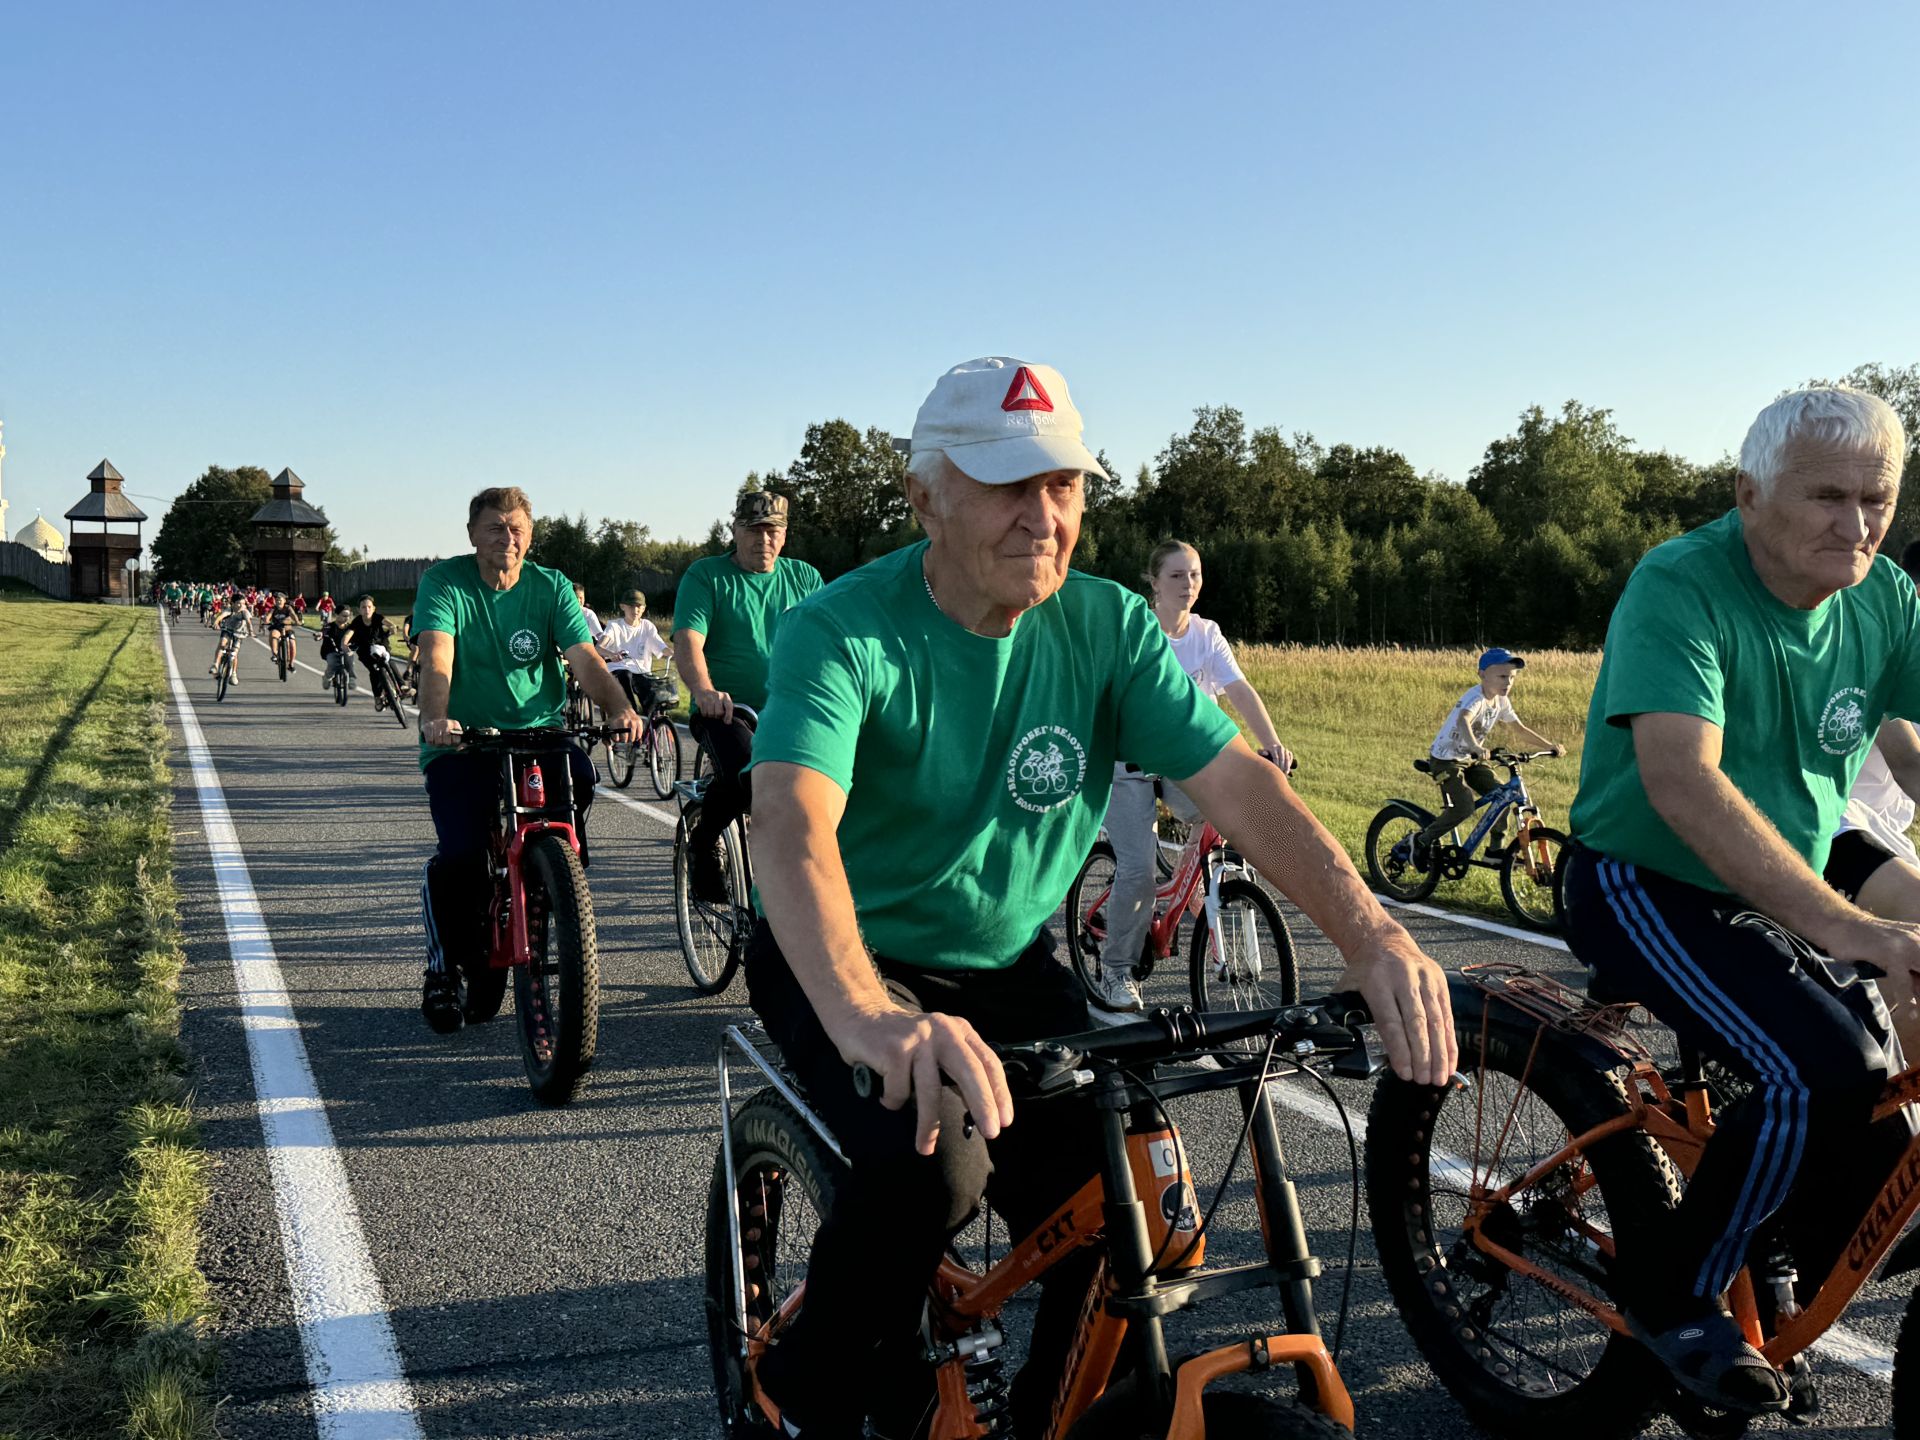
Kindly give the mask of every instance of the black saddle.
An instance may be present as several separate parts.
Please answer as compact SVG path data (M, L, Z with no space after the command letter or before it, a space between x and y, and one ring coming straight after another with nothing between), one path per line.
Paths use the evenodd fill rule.
M1422 759L1417 759L1412 762L1413 768L1418 772L1425 774L1432 774L1432 769L1431 760L1424 758Z

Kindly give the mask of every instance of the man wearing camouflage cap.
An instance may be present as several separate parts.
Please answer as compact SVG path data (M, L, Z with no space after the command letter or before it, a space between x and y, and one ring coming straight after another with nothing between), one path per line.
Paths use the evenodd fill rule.
M746 810L747 794L740 773L750 758L753 732L733 713L736 703L757 710L764 707L773 630L780 614L820 588L823 580L813 565L781 556L787 535L788 500L765 490L741 493L734 510L734 551L697 560L683 575L675 600L675 662L690 692L690 733L706 745L716 770L690 840L690 886L696 899L717 905L727 899L717 848L725 827Z

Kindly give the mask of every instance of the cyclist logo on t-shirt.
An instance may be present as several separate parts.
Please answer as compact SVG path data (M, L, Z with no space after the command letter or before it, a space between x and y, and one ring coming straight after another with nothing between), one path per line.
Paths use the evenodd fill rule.
M1818 733L1819 744L1830 754L1847 755L1858 749L1866 735L1866 718L1863 706L1867 693L1857 686L1839 690L1829 699L1822 713Z
M1086 757L1083 745L1066 728L1050 725L1033 728L1015 745L1007 767L1007 784L1017 806L1038 814L1058 807L1078 793L1085 778Z
M537 658L539 651L539 641L533 631L524 628L515 632L509 639L508 647L514 658L522 662L529 662Z

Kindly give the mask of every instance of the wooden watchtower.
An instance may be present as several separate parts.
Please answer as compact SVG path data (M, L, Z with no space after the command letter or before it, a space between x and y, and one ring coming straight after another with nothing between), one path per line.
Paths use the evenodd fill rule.
M250 518L253 532L254 583L268 590L317 599L322 589L322 570L326 546L325 539L326 517L301 499L304 483L287 467L272 480L273 498Z
M123 476L104 458L87 477L91 491L64 514L69 521L70 599L132 599L134 580L125 563L138 557L143 548L140 526L148 516L122 492ZM120 527L132 524L132 534Z

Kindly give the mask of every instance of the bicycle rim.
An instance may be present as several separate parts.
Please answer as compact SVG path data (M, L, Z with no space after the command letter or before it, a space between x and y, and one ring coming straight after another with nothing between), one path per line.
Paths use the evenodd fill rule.
M1098 993L1100 959L1106 937L1105 905L1110 892L1116 868L1115 856L1109 843L1102 841L1096 843L1069 890L1066 902L1070 918L1066 926L1069 954L1080 980L1090 993Z
M697 899L691 889L690 819L683 816L674 845L674 901L683 959L695 988L703 994L715 994L727 988L737 967L744 941L741 913L733 902L739 885L736 842L731 828L722 841L723 865L729 899L721 904Z
M656 798L664 800L671 797L673 785L678 781L680 769L680 748L677 730L670 720L658 719L651 724L647 752L647 759L650 782Z
M625 789L631 784L635 766L635 744L631 740L608 740L604 746L606 770L609 780L616 788Z
M1221 881L1218 932L1203 920L1194 927L1190 958L1190 981L1195 1007L1203 1011L1248 1010L1292 1004L1299 998L1297 961L1289 932L1275 902L1254 882L1236 877Z

